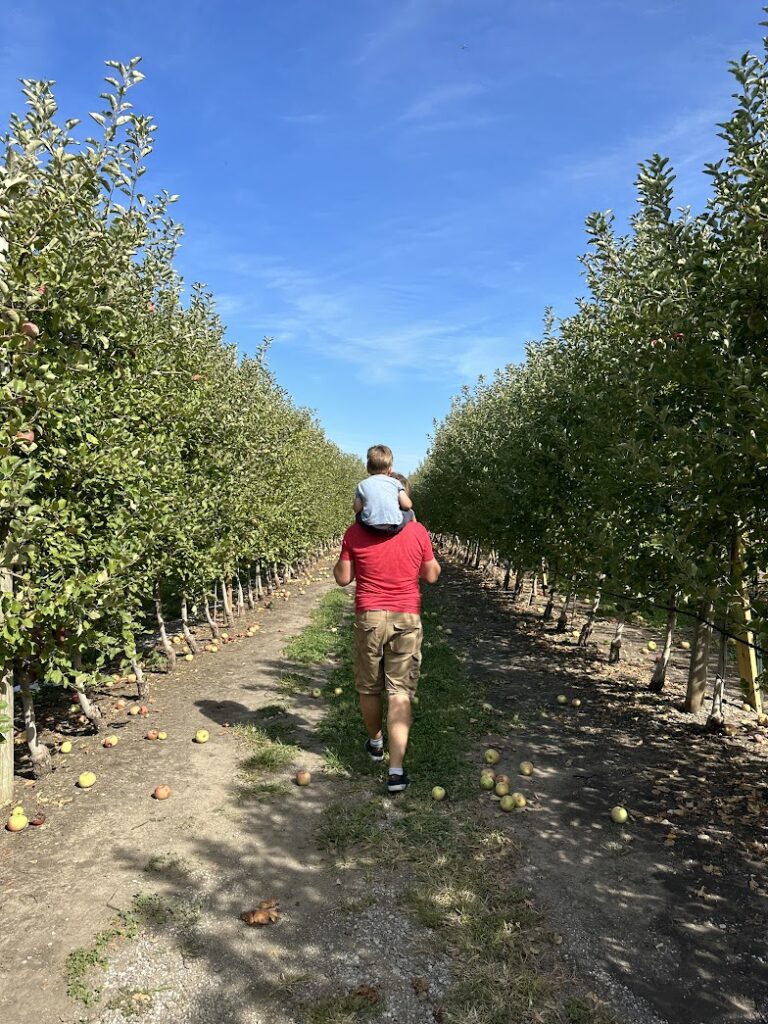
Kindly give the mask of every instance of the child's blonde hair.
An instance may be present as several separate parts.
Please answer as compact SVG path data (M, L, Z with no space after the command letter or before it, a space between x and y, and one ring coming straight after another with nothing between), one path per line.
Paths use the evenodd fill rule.
M392 468L393 462L393 454L390 448L385 445L374 445L369 448L367 454L367 470L369 474L379 474L388 472Z

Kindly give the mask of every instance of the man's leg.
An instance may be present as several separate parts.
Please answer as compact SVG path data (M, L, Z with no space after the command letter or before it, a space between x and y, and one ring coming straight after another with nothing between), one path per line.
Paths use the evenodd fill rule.
M411 701L409 695L400 693L391 693L388 699L388 731L390 762L390 769L402 769L407 746L412 718L411 713Z
M360 707L369 738L373 741L382 740L383 699L381 694L363 694L359 694Z

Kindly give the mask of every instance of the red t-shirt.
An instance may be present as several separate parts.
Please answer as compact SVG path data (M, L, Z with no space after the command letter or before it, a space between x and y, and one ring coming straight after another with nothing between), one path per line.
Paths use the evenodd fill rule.
M393 535L379 534L356 523L348 528L343 539L340 559L354 561L356 584L356 612L383 610L405 613L420 613L421 598L419 580L420 567L434 558L430 537L421 523L411 521L399 532Z

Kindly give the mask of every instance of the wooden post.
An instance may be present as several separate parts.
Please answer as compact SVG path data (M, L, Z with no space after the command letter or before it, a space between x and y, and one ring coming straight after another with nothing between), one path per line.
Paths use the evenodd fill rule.
M737 639L736 649L737 655L737 665L745 700L758 714L762 713L761 693L758 683L758 672L756 652L753 646L755 636L750 629L751 613L747 590L744 580L743 557L743 541L738 536L734 542L732 554L732 577L736 591L736 595L731 606L731 620L734 624L733 631Z

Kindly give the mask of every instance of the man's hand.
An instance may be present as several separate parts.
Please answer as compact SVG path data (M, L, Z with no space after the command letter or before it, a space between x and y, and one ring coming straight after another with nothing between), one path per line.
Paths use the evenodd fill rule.
M333 573L335 580L339 586L346 587L354 580L355 576L354 562L350 559L342 559L340 558L334 566Z
M438 579L441 573L441 567L437 560L433 558L432 560L422 563L419 575L420 579L428 583L435 583Z

